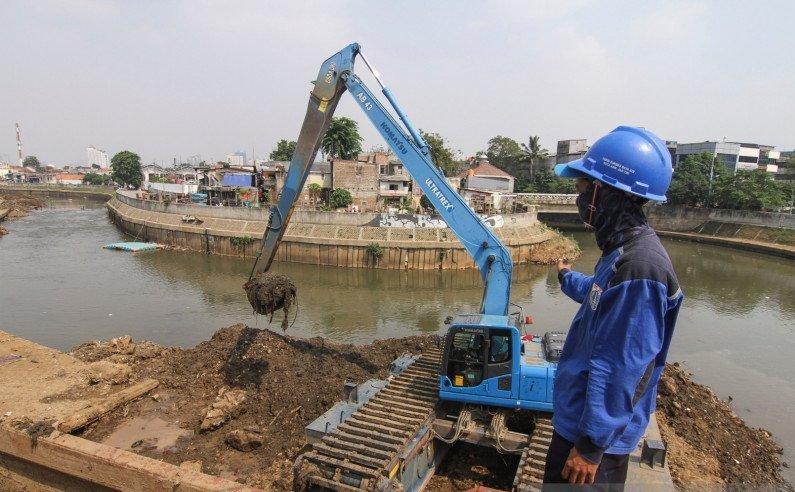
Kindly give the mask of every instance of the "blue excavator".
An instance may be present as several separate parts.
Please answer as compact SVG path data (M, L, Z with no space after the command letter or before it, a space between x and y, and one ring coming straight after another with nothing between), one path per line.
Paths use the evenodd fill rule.
M361 398L350 400L337 419L334 411L326 420L310 449L302 457L295 483L307 488L393 490L419 490L424 486L447 446L458 440L493 446L498 452L522 454L514 488L521 490L540 482L538 467L543 471L543 442L551 436L552 385L564 335L552 332L537 337L526 332L526 320L520 308L511 303L512 255L494 233L451 186L440 169L434 164L428 145L364 55L359 44L352 43L323 62L311 92L308 107L278 204L271 209L270 219L249 281L270 275L268 271L340 98L347 89L439 214L474 259L485 285L479 312L455 315L436 352L398 363L392 377L372 391L360 391ZM354 61L358 55L373 75L396 118L354 72ZM275 303L265 308L249 295L253 307L259 312L272 313ZM522 432L510 428L515 421Z

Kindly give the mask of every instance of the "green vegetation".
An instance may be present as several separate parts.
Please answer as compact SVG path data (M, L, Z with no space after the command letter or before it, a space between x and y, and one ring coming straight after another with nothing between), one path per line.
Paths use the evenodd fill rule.
M676 167L668 194L668 203L704 207L751 210L775 210L787 205L790 189L786 184L775 182L768 172L757 170L740 170L733 174L729 172L718 158L708 153L703 153L689 156Z
M384 248L377 243L372 243L367 246L366 251L367 255L374 260L375 264L383 258L384 254Z
M358 131L358 125L356 121L346 117L333 117L332 121L328 129L321 142L321 147L326 154L333 158L338 158L350 160L356 159L358 155L362 150L361 146L362 138Z
M552 172L545 170L541 170L534 173L523 189L524 192L533 193L564 193L571 194L576 193L575 181L571 179L564 179L557 176Z
M322 187L317 183L311 183L308 187L309 196L312 201L313 205L317 205L317 203L321 195L322 191Z
M91 172L86 174L83 178L83 182L87 184L96 186L99 185L109 185L111 182L111 177L108 175L100 174Z
M331 194L330 199L330 205L332 209L344 208L352 204L353 200L351 193L347 190L342 188L335 188Z
M23 162L23 166L33 168L38 172L42 172L44 168L37 157L33 155L29 155L24 158Z
M112 180L123 186L131 186L136 188L140 187L143 180L143 175L141 169L140 157L136 154L127 150L118 153L111 158Z
M727 173L716 180L714 187L714 203L719 208L770 211L779 209L784 206L787 202L783 187L774 181L769 173L759 170L740 170L732 175Z
M435 208L431 202L427 197L426 195L422 195L421 199L420 200L420 205L424 210L429 211L432 213L435 212Z
M445 176L453 176L458 173L460 169L454 158L456 152L448 146L444 138L437 133L433 133L420 130L421 135L428 145L430 155L435 165L442 170Z
M296 148L297 142L290 140L282 139L277 142L276 149L271 152L269 156L270 160L275 161L289 161L291 160Z
M529 165L530 180L534 177L534 172L536 165L549 156L548 150L540 146L540 136L529 136L528 140L528 144L521 144L522 159L521 160Z
M233 246L238 249L245 249L246 247L254 242L254 238L247 236L241 237L230 237L230 241Z

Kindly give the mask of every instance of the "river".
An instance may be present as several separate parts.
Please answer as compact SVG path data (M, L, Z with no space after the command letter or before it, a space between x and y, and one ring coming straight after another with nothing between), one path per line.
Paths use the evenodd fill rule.
M85 341L125 335L169 345L190 346L208 338L216 329L239 322L263 328L269 326L267 318L254 316L241 288L251 268L251 261L190 253L162 251L132 254L101 249L101 245L126 239L109 221L104 206L94 201L52 201L47 209L33 212L24 219L3 223L10 233L0 239L0 329L63 350ZM770 429L791 457L795 446L795 428L790 414L795 398L795 261L695 243L664 240L686 295L668 360L683 362L686 368L723 398L732 396L734 409L752 425ZM477 310L483 289L477 272L423 271L408 272L276 264L275 269L292 277L298 288L298 310L290 315L290 334L302 336L325 336L341 342L365 343L376 339L439 331L446 315ZM578 306L560 292L554 267L518 266L514 269L513 300L535 319L534 331L565 330ZM584 251L575 268L589 273L599 254L589 233L573 233ZM281 318L279 313L271 326L278 331ZM791 482L795 477L793 470L784 470Z

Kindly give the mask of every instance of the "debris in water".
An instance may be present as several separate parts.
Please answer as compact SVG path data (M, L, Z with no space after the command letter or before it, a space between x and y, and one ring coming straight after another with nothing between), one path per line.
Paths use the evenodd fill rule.
M246 292L248 300L255 312L264 315L270 315L270 321L272 322L274 312L280 309L284 309L284 317L282 321L281 326L285 332L288 327L288 321L289 309L295 299L297 290L291 279L287 275L277 274L263 273L255 276L245 283L243 287Z

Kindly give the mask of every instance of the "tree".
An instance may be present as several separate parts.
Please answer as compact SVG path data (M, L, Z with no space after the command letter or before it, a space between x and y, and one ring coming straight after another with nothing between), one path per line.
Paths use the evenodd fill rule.
M111 177L107 175L91 172L86 174L83 178L83 182L92 185L108 185L111 181Z
M668 203L695 206L703 206L710 207L715 205L713 193L716 180L727 173L725 167L718 157L708 153L688 155L684 161L678 164L674 171L671 184L667 193Z
M511 138L498 135L489 140L486 154L491 164L493 164L503 170L513 174L516 170L523 156L522 150L519 144Z
M333 117L330 125L326 133L323 137L321 144L323 151L332 158L339 158L349 160L355 159L362 150L361 146L362 138L358 131L358 125L356 121L346 117Z
M552 172L545 170L540 170L535 173L524 188L522 188L524 192L535 193L576 193L575 181L571 179L564 179L557 176Z
M752 210L775 210L784 206L787 201L783 188L775 182L769 173L761 170L739 170L734 174L725 174L719 177L715 183L714 197L715 205L721 208Z
M342 188L335 188L331 194L330 199L330 203L331 207L335 209L340 208L344 208L352 204L353 200L351 193L347 190Z
M431 213L435 213L435 208L431 202L427 197L426 195L422 195L421 199L420 200L420 206L425 210Z
M38 172L40 172L44 169L37 157L33 155L29 155L24 158L23 162L23 166L33 168Z
M529 164L530 178L531 180L533 178L535 166L542 160L548 158L548 150L540 146L540 136L530 136L528 139L528 144L521 144L522 152L522 161Z
M123 186L127 186L140 187L143 180L143 175L141 169L140 157L136 154L127 150L125 150L118 153L111 158L112 179L117 183Z
M457 173L458 167L454 160L455 151L448 146L444 138L437 133L426 132L420 129L421 135L428 145L430 156L436 166L441 169L445 176L452 176Z
M271 152L269 156L270 160L275 161L291 161L293 154L294 154L297 143L296 141L282 139L277 142L276 149Z
M322 191L322 187L317 183L311 183L308 187L308 191L310 199L312 202L313 206L316 205Z

